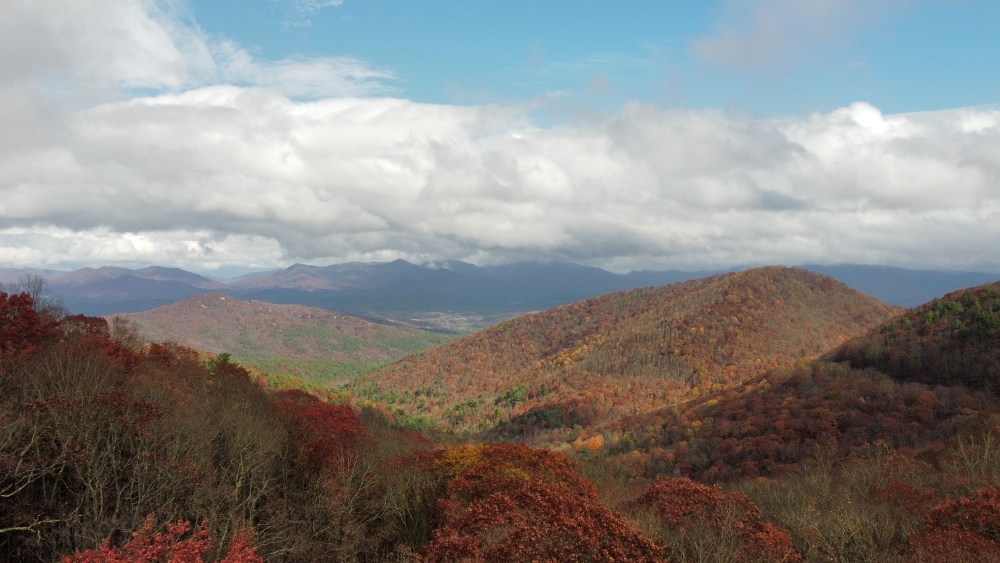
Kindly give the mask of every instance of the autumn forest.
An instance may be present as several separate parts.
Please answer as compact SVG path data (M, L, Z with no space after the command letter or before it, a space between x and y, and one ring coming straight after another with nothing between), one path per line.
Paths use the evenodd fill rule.
M443 334L302 307L203 295L141 314L98 317L70 314L43 284L0 287L0 562L126 563L387 562L727 562L1000 562L1000 282L949 293L915 308L892 307L820 273L774 266L613 293L507 319L471 334Z

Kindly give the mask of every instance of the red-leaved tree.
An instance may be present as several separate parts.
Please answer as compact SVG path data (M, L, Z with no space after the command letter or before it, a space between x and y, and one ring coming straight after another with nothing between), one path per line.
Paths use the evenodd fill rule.
M132 534L132 539L121 547L112 546L108 540L97 548L76 553L63 559L61 563L205 563L205 556L214 548L215 543L202 524L193 530L189 522L180 521L175 524L166 524L166 532L153 532L153 516L149 516L142 529ZM234 537L226 553L217 563L264 563L262 559L251 545L253 536L251 532L242 532Z
M369 437L361 420L350 406L325 403L302 391L284 391L279 393L278 408L288 423L298 463L306 470L313 471L328 467L346 468L356 456L356 447Z
M601 504L592 485L581 476L572 462L564 455L546 450L533 449L523 445L490 444L455 448L445 453L439 464L439 471L450 477L445 496L439 503L438 510L441 523L425 551L426 561L433 563L460 562L495 563L544 561L553 563L564 561L610 562L617 561L648 562L661 561L658 548L625 518Z
M26 293L11 295L0 291L0 357L23 355L39 348L45 340L55 334L58 323L53 318L44 322L33 308L33 299Z

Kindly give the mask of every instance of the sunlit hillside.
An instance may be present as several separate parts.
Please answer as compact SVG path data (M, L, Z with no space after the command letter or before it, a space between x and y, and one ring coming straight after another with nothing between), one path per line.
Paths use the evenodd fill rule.
M768 267L663 286L609 294L504 322L436 349L407 358L352 384L351 391L370 401L386 403L420 424L438 424L458 430L484 430L500 426L504 436L514 437L546 430L570 431L671 404L686 395L732 386L774 369L817 356L870 329L901 311L853 290L830 278L794 268Z

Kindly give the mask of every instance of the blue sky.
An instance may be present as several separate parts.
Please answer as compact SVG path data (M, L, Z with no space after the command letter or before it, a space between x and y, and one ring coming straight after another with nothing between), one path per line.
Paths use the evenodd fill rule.
M878 264L923 269L1000 270L1000 33L1000 3L980 0L727 0L700 2L301 0L7 0L0 15L0 219L0 267L176 266L206 273L357 261L506 263L521 260L562 260L612 269L714 269L769 264Z
M190 12L206 32L235 39L259 59L280 59L290 56L351 56L396 76L389 84L398 95L420 102L463 104L532 102L565 110L613 109L630 99L686 108L736 108L766 115L791 115L831 110L862 99L889 114L998 103L1000 93L1000 2L970 0L833 2L829 13L782 15L771 35L779 52L764 54L758 61L718 60L698 52L698 43L727 33L753 35L755 27L766 26L763 2L599 1L490 2L378 0L346 0L338 6L315 1L263 0L191 0ZM820 2L772 2L776 4L825 4Z

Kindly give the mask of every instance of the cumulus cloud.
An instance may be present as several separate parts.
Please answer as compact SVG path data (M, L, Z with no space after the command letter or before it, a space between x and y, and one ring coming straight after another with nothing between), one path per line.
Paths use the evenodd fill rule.
M104 227L82 230L75 230L59 227L37 226L29 229L9 228L0 230L0 263L43 267L65 267L69 265L91 264L95 265L118 264L140 267L151 264L164 264L203 270L215 270L221 267L232 266L247 269L271 267L280 261L283 253L276 241L259 237L238 235L221 236L210 231L194 231L176 230L157 232L116 232Z
M202 270L226 266L269 267L304 261L315 263L404 258L417 262L462 259L483 263L535 258L577 261L613 268L702 268L764 263L853 262L909 266L1000 269L994 242L1000 232L1000 113L988 107L890 116L865 103L800 118L759 118L728 111L671 110L635 102L602 119L541 128L516 107L431 105L371 94L383 92L389 76L353 59L293 59L275 62L255 61L236 45L207 38L168 5L125 0L91 0L91 7L109 20L79 11L80 29L34 12L34 2L16 2L0 25L0 65L4 65L0 97L0 265L45 266L158 263ZM94 69L100 83L126 89L86 104L66 104L50 74L58 73L76 90L85 89L87 69ZM37 53L11 44L9 18L38 26ZM39 0L52 11L75 3ZM129 95L128 88L152 89L144 96ZM101 34L118 47L102 45Z
M0 214L20 238L38 232L62 241L60 261L89 262L131 256L170 258L172 263L234 264L263 249L254 265L404 257L417 261L463 258L483 262L530 258L573 260L623 269L638 267L706 267L748 263L856 262L945 267L998 267L993 241L1000 231L1000 111L975 109L887 116L865 103L803 118L760 119L721 111L669 110L633 103L602 122L542 129L508 108L428 105L392 98L340 98L303 102L264 89L218 86L106 104L72 114L63 143L0 158ZM4 244L0 262L37 264L39 257L23 250L41 246ZM111 244L118 232L147 242Z
M850 36L877 21L890 11L908 4L910 0L724 0L722 7L722 16L713 35L695 40L691 45L692 51L701 59L720 66L740 70L782 70L834 41Z
M199 28L178 0L14 0L0 15L0 88L9 91L16 86L34 85L53 96L75 95L85 100L108 99L137 91L175 91L223 83L272 88L292 97L311 97L365 95L387 92L386 83L393 78L390 72L372 70L362 61L349 57L293 57L277 61L257 61L242 47L224 38L212 38ZM302 5L317 8L330 3L311 1Z

